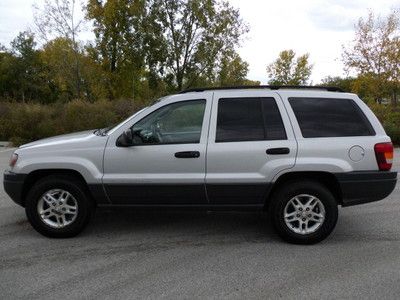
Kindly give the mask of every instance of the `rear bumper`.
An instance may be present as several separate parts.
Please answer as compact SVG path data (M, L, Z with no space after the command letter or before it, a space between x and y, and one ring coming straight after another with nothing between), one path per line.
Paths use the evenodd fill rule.
M381 200L389 196L396 186L397 178L397 172L373 171L363 171L359 172L352 172L335 174L341 188L342 196L343 206L349 206L371 202Z
M18 174L7 171L4 174L3 183L5 192L7 193L14 202L22 206L23 206L22 192L24 183L27 175L25 174Z

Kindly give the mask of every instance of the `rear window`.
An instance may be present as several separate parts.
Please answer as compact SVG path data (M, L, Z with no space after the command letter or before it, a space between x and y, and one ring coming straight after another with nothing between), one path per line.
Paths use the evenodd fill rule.
M376 134L365 115L354 101L350 99L316 98L289 98L290 104L294 112L300 127L303 137L307 138L320 137L335 137L358 136L370 136Z
M278 140L287 139L286 134L279 110L274 98L220 98L218 104L217 130L216 133L216 142L236 142L245 141L268 140Z

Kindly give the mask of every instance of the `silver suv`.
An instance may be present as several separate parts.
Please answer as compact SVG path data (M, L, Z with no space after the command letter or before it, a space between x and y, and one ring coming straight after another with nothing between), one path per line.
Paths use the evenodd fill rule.
M4 174L4 187L10 197L25 208L28 220L38 232L50 237L71 237L81 232L92 216L96 207L167 208L193 208L201 210L267 210L278 234L288 242L307 244L319 242L329 235L334 228L338 217L338 205L349 206L383 199L391 193L396 185L397 173L390 171L393 157L393 145L377 118L357 95L343 92L336 88L314 87L283 87L261 86L257 87L194 89L160 99L157 103L138 112L115 127L59 136L23 145L13 153L8 171Z

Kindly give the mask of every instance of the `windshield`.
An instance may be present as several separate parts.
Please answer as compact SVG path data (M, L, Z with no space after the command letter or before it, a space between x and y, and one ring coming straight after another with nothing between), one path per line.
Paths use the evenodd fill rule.
M143 111L152 106L169 97L167 96L165 96L157 99L151 103L151 105L144 108L135 113L131 116L126 119L122 122L115 125L110 126L105 128L97 129L94 132L94 134L99 135L106 135L109 133L111 133L130 120Z
M144 111L150 107L146 107L142 109L135 113L131 116L126 119L122 122L114 126L106 127L108 128L99 129L95 131L95 134L101 135L105 135L109 133L111 133L130 120L140 113Z

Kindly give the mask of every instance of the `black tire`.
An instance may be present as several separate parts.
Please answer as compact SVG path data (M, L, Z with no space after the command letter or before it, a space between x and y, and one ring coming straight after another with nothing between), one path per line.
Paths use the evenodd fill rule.
M285 183L276 190L272 196L270 208L269 212L272 223L276 231L281 238L289 243L300 244L315 244L325 239L334 230L338 217L338 210L337 203L334 196L332 194L325 186L315 181L307 180L302 180L300 181L292 181ZM324 220L318 229L314 232L308 234L295 232L286 225L284 214L285 208L289 201L296 196L302 194L306 194L317 197L323 204L325 211L325 216Z
M36 182L27 194L25 209L28 220L35 230L45 236L55 238L67 238L76 236L85 228L94 213L95 207L90 197L84 184L72 176L60 175L55 175L46 177ZM45 223L41 218L37 209L39 201L46 192L55 189L61 189L67 191L75 198L78 209L77 215L72 223L62 228L54 228Z

